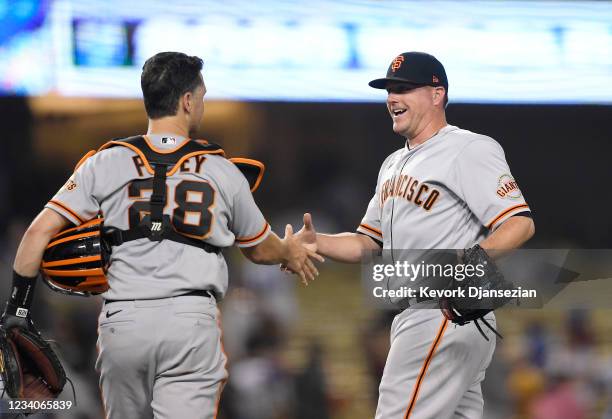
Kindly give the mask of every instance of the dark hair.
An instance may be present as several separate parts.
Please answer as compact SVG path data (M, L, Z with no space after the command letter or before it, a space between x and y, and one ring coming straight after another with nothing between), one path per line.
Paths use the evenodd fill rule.
M141 76L141 84L146 112L149 118L154 119L176 115L179 99L187 92L194 91L202 82L200 75L203 65L202 59L177 52L163 52L150 57L144 64Z

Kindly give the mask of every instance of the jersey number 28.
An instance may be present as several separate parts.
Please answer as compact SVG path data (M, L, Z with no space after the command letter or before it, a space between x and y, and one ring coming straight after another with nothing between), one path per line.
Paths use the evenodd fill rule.
M208 237L212 225L213 215L211 211L215 198L215 191L209 183L204 181L188 181L184 180L177 185L174 192L174 200L177 206L172 213L171 221L176 231L190 237L201 239ZM128 197L135 201L129 208L129 224L131 228L139 224L143 216L150 213L149 200L144 195L145 191L152 192L153 186L153 178L149 179L132 181L128 187ZM167 185L166 197L168 197L168 189ZM165 207L169 204L167 199Z

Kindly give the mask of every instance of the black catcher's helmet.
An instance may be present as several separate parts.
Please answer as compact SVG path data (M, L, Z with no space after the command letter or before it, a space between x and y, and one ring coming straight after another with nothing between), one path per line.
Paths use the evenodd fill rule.
M79 226L64 230L52 238L44 253L41 269L44 281L52 290L71 295L88 296L103 293L108 289L108 282L106 276L106 269L109 262L111 251L102 238L103 217L93 219Z

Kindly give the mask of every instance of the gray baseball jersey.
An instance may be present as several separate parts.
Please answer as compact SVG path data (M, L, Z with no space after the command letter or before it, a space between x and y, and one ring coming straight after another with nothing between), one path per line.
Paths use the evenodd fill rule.
M479 241L513 215L530 210L508 167L503 150L499 144L489 137L448 125L432 138L413 149L403 148L393 153L383 162L379 175L375 193L369 204L358 231L382 242L385 249L422 249L456 249L467 248ZM393 222L391 223L391 211L393 211Z
M491 138L447 125L434 136L417 147L400 149L388 157L381 167L375 193L357 230L382 243L384 249L460 249L469 247L483 239L511 216L530 210L510 171L501 146ZM485 330L489 340L484 340L473 323L462 326L453 325L443 317L435 301L424 301L403 311L395 317L391 330L391 345L381 382L376 419L444 419L457 418L480 419L483 413L481 384L495 348L495 337L490 330ZM490 324L495 325L493 312L486 316Z
M242 247L254 246L263 241L270 232L270 227L253 199L247 180L233 163L220 155L195 155L181 165L180 169L167 178L167 202L163 212L171 217L175 211L184 211L182 227L185 233L219 247L235 245ZM114 247L108 274L110 289L102 297L115 300L161 298L180 295L193 290L212 290L218 298L224 295L228 287L227 265L222 255L207 253L198 248L167 240L155 242L145 238ZM152 175L145 169L135 152L125 147L115 147L97 152L82 164L46 206L78 225L102 212L106 225L124 229L138 223L144 212L140 201L148 201L152 191ZM169 134L145 136L152 149L167 153L179 149L188 139Z
M99 317L96 369L99 373L106 418L158 418L195 417L212 419L216 417L220 395L227 375L215 299L194 295L184 295L194 290L209 290L221 298L227 290L227 265L222 255L205 252L199 248L169 240L157 242L144 238L113 247L108 276L110 288L103 296L106 300ZM171 217L173 226L178 232L219 247L235 245L242 247L257 245L269 235L271 229L253 199L248 182L235 165L220 155L198 154L187 159L168 173L166 203L163 212ZM139 155L130 148L119 146L100 151L85 161L47 205L77 225L102 213L106 225L124 230L137 225L149 209L149 201L152 190L152 175ZM171 153L186 144L188 139L170 135L152 135L144 137L151 148L158 153Z

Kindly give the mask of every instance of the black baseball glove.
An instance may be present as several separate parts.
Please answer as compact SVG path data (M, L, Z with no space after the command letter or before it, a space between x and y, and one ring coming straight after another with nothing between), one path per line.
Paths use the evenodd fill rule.
M12 398L21 398L35 400L47 400L56 398L62 391L66 381L66 374L57 356L47 341L45 341L36 329L30 319L18 318L10 314L5 313L0 322L0 374L4 382L4 391Z
M493 297L480 300L475 297L469 297L468 290L473 287L486 291L494 290L501 291L514 289L514 285L505 279L494 262L482 247L478 245L464 251L461 264L468 266L479 267L479 271L482 275L475 274L468 275L462 280L453 279L449 285L449 289L462 290L466 296L456 297L444 297L439 300L440 308L447 319L459 325L464 325L473 321L482 335L488 340L478 322L481 321L499 337L501 336L483 317L490 312L502 306L512 299L511 297Z

